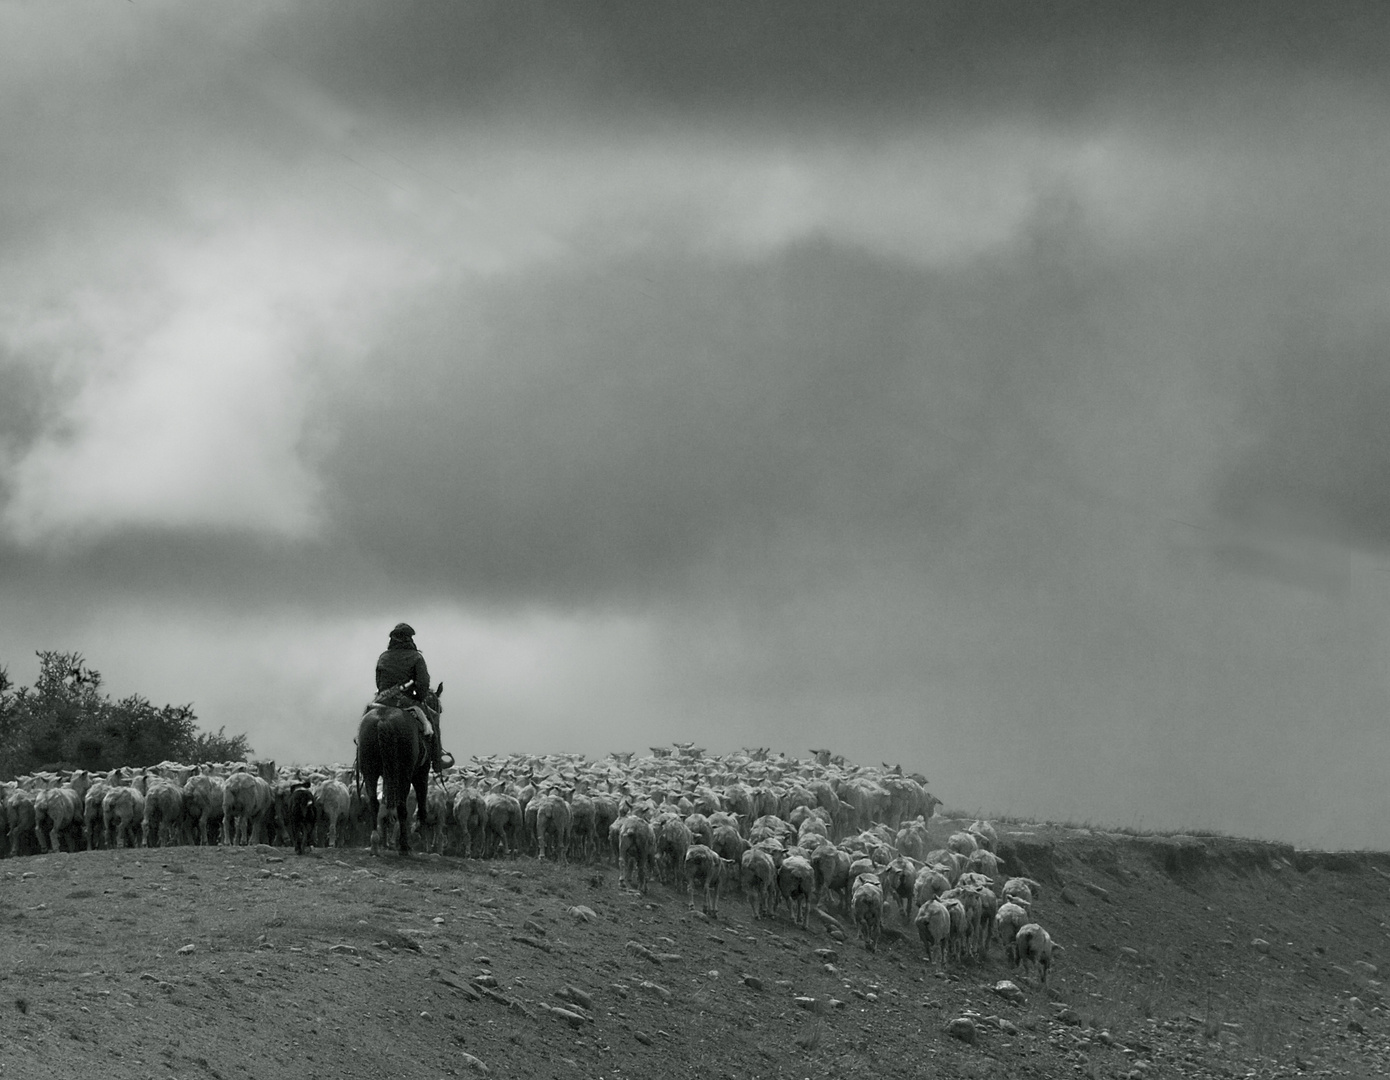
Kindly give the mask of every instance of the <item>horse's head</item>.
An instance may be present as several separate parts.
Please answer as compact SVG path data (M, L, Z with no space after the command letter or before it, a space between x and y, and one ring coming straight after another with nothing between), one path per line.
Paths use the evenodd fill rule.
M440 703L440 697L444 688L442 680L433 691L427 691L425 697L425 704L431 709L436 712L442 711L442 707Z

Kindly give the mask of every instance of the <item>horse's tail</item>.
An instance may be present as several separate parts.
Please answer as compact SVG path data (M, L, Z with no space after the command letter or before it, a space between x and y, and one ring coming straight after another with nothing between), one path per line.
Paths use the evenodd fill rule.
M411 765L403 759L410 756L408 746L400 744L408 741L396 724L386 724L378 723L375 727L378 756L382 771L382 801L394 809L398 803L404 801L409 785ZM413 724L414 720L403 713L407 724Z

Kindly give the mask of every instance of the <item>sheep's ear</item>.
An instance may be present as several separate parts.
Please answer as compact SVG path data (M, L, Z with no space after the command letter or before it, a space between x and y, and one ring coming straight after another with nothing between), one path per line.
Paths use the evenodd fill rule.
M437 697L443 694L442 693L444 688L442 681L438 685L434 693Z

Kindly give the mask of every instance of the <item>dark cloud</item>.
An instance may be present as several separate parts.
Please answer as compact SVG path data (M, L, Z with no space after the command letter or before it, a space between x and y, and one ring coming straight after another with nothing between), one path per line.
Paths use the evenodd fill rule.
M187 600L229 611L309 603L332 608L350 581L353 602L388 596L387 584L375 579L370 567L353 563L348 554L311 544L292 544L221 531L190 529L132 528L115 531L91 542L49 545L38 549L0 542L0 586L6 593L63 605L80 595L92 603L145 598L153 602Z
M773 540L805 531L846 543L886 532L929 550L958 541L973 511L1047 467L1048 448L1028 410L1030 397L1067 359L1068 276L1051 268L982 265L974 275L945 275L820 240L745 264L678 258L571 264L491 289L475 308L438 293L388 335L392 343L358 387L335 397L337 441L326 461L334 516L355 545L393 572L426 577L463 592L520 594L536 599L648 590L677 580L712 553L745 550L749 562ZM1018 475L996 473L998 459L1013 461Z
M1250 527L1275 534L1330 537L1380 554L1390 550L1390 409L1390 325L1344 327L1328 312L1323 312L1324 326L1295 328L1270 363L1247 383L1245 420L1255 434L1250 447L1222 479L1216 503L1218 512Z
M59 397L47 372L39 367L24 363L0 353L0 459L19 456L53 419L53 408Z
M885 118L919 118L934 109L1009 107L1064 115L1108 106L1108 97L1120 91L1179 96L1200 92L1216 73L1291 79L1318 72L1381 81L1390 47L1390 17L1374 2L1341 4L1330 9L1260 3L1131 5L1102 2L920 4L896 0L848 5L826 2L748 3L736 0L694 5L654 5L636 0L584 3L440 3L391 8L362 3L299 7L266 33L266 48L313 73L315 79L361 108L386 107L415 117L464 110L516 110L546 99L551 106L642 105L657 109L762 112L783 117L854 117L871 127Z

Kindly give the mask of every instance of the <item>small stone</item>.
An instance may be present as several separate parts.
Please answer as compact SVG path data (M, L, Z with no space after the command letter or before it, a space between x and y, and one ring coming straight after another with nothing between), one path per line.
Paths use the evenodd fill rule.
M947 1026L947 1035L969 1044L974 1044L977 1037L977 1028L974 1020L968 1017L959 1017L950 1021Z
M488 1067L479 1059L473 1055L465 1052L461 1052L458 1057L463 1063L474 1070L485 1074L489 1072Z
M1361 1022L1354 1018L1347 1020L1347 1029L1352 1032L1359 1034L1364 1033L1364 1027Z
M651 1036L642 1031L637 1031L633 1033L635 1039L644 1045L651 1046L653 1042Z
M437 916L432 919L432 923L436 925L442 925L445 921L444 917Z
M1139 959L1139 955L1138 950L1128 946L1120 946L1118 950L1121 955L1128 959L1136 961Z
M1378 969L1376 965L1367 961L1361 960L1354 961L1355 966L1361 969L1364 973L1373 978L1378 975Z
M586 992L567 984L555 993L558 997L576 1004L587 1010L592 1011L594 1006L592 996Z
M433 1018L431 1013L427 1010L419 1012L419 1017L426 1020L430 1020Z
M1081 1022L1080 1016L1074 1009L1067 1007L1059 1010L1054 1017L1056 1021L1069 1026L1079 1026Z
M743 983L755 991L763 991L765 983L762 979L754 975L744 975L742 978Z
M338 944L330 947L329 951L330 953L358 955L358 950L353 946L345 944Z
M188 955L193 953L197 950L194 944L190 943L178 949L176 954L183 955Z
M647 946L635 940L629 940L625 946L626 951L630 952L659 966L662 962L658 956Z
M997 1025L1002 1033L1012 1036L1016 1036L1020 1034L1019 1028L1012 1022L1003 1018L998 1018Z
M1250 944L1255 950L1263 954L1268 954L1271 947L1269 942L1262 938L1254 938Z
M549 1010L552 1014L565 1021L573 1027L582 1027L587 1021L586 1017L571 1010L552 1006Z
M591 908L583 905L578 905L567 908L567 914L581 921L588 922L592 922L597 921L598 917L597 913Z
M1024 999L1023 991L1014 983L1008 980L1001 980L991 986L991 990L997 995L1013 1003L1021 1003Z

